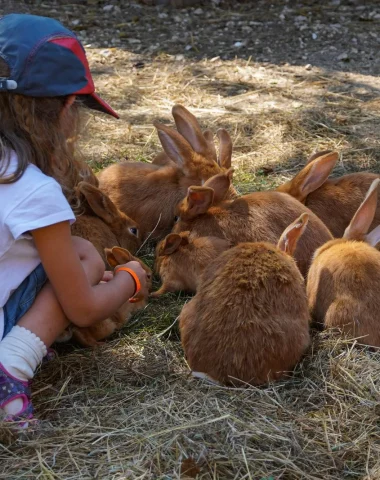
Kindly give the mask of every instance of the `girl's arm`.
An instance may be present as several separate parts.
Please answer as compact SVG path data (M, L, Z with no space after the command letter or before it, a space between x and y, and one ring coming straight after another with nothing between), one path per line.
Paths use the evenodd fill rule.
M113 278L106 283L98 284L104 273L104 268L97 258L97 262L95 269L88 278L73 244L69 222L67 221L31 231L43 266L65 314L70 321L80 327L89 326L112 315L116 310L134 294L136 284L129 273L122 271L118 272ZM138 262L128 262L128 267L135 271L141 282L142 288L146 288L146 274Z

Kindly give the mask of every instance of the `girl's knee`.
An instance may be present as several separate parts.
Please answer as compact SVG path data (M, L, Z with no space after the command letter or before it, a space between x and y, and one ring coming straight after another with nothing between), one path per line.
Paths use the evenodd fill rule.
M100 282L103 277L104 272L105 268L104 262L100 255L91 242L81 238L73 236L72 238L74 247L78 254L81 262L91 283L96 284Z
M93 244L87 240L84 239L76 236L72 236L72 239L74 247L79 256L80 260L82 260L97 254L99 255L95 248Z

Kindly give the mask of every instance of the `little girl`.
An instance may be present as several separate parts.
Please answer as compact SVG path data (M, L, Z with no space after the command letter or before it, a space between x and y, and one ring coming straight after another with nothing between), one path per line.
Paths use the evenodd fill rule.
M0 408L6 412L6 419L24 427L33 414L29 383L48 348L70 323L84 328L110 316L140 288L146 288L146 274L138 262L131 262L115 269L114 276L105 273L103 261L90 242L71 236L70 226L76 219L70 206L75 207L75 186L80 179L80 164L73 157L73 144L78 126L80 104L119 117L94 91L94 86L83 47L74 34L53 19L29 15L11 14L0 18L0 359Z

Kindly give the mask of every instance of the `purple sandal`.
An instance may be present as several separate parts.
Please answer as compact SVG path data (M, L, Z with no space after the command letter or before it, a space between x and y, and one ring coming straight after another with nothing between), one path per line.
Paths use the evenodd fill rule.
M33 419L33 407L30 399L31 393L29 383L20 380L14 377L5 369L0 362L0 409L3 409L10 402L19 398L24 402L21 411L15 415L6 415L4 421L9 422L18 422L20 427L23 428L29 424L28 420Z
M47 353L43 358L42 363L46 363L53 360L57 358L58 355L57 354L55 350L51 348L49 348L47 349Z

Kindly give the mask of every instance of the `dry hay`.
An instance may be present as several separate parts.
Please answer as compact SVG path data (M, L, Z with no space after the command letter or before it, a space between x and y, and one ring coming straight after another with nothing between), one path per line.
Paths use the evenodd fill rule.
M3 430L0 460L0 478L83 479L181 479L181 465L190 466L204 479L301 479L379 479L380 472L379 414L380 354L322 334L316 335L311 349L290 380L277 383L266 388L230 389L212 386L190 377L177 343L145 334L121 338L102 348L92 350L77 350L59 358L41 370L36 379L33 398L42 424L36 431L23 434L15 440Z
M292 378L261 389L254 388L231 390L208 385L190 377L180 346L176 319L187 296L170 294L151 302L113 340L94 350L60 347L60 357L40 370L33 385L33 400L42 423L38 430L24 433L17 439L2 427L0 435L0 479L173 479L185 477L185 470L201 479L347 479L378 480L380 476L380 384L380 354L325 334L315 333L312 347ZM293 175L313 151L329 148L341 151L341 160L334 174L360 170L379 171L380 120L378 115L380 81L372 76L296 66L256 63L250 58L222 59L217 56L198 60L162 52L155 55L133 53L125 49L87 47L97 89L121 114L122 122L88 114L82 146L87 160L96 171L115 161L129 160L150 161L160 149L152 123L156 119L172 124L170 109L177 101L189 108L206 128L228 128L234 143L235 182L242 193L271 188ZM152 250L148 249L144 258L152 263Z
M171 108L176 103L182 103L195 114L204 128L226 128L233 138L234 150L233 164L236 169L235 180L242 193L274 187L290 177L304 164L307 156L316 150L337 149L341 155L340 163L334 171L335 175L361 170L378 171L380 118L378 112L378 82L369 76L349 73L328 72L316 67L311 71L291 65L280 66L256 63L249 59L222 60L218 57L196 61L184 60L163 53L152 61L120 49L90 49L90 57L99 91L107 93L106 97L121 115L123 121L119 122L89 115L87 124L92 136L84 135L83 150L90 164L97 170L115 161L132 160L149 162L161 148L153 124L154 119L172 125Z
M380 447L379 408L380 354L325 335L316 334L312 348L291 379L260 389L230 390L208 385L190 378L180 346L175 320L186 298L182 295L167 295L150 303L115 340L95 350L62 349L59 358L40 370L33 387L37 418L43 419L39 429L14 437L2 427L0 479L167 479L184 478L186 469L204 479L380 479ZM121 111L124 122L88 116L89 135L83 138L83 150L90 164L98 169L111 161L126 158L148 162L160 148L152 124L154 118L171 123L170 108L176 101L186 105L197 115L203 127L227 127L234 141L234 163L237 168L236 182L241 192L270 188L292 175L314 149L338 148L343 154L337 173L353 169L376 169L378 160L379 122L375 98L362 99L363 92L338 93L350 81L326 77L323 72L304 73L295 67L281 68L251 64L240 60L224 62L220 60L180 63L169 57L155 60L140 72L131 66L133 56L127 52L114 51L117 68L98 75L99 90ZM89 54L94 67L103 58L98 50ZM248 92L238 90L242 74L247 76ZM144 257L152 263L152 249ZM221 95L223 81L229 94Z

